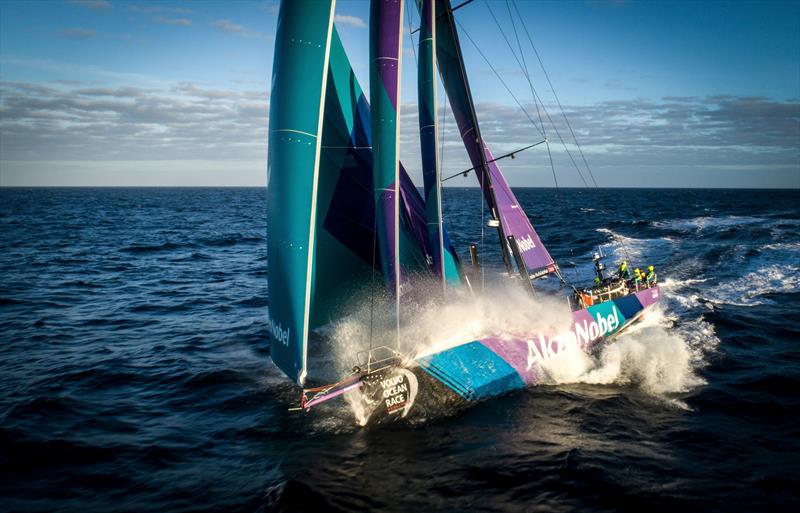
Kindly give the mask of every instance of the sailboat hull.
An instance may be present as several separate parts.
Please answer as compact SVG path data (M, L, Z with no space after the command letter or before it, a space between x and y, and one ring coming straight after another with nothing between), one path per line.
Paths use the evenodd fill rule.
M545 382L546 377L541 369L547 360L570 347L588 351L604 341L608 341L634 323L658 302L661 290L656 286L645 290L610 300L573 312L573 324L569 332L558 334L534 334L527 336L493 336L467 342L436 353L419 357L399 366L383 370L370 377L359 392L364 406L360 423L377 423L413 417L426 417L479 401Z

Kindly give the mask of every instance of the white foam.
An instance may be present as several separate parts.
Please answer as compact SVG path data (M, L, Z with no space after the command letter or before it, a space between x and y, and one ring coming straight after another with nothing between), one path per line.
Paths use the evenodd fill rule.
M703 230L711 228L719 228L749 224L758 224L768 220L759 217L730 215L721 217L707 216L701 216L689 219L678 219L663 221L654 221L650 223L655 228L678 230Z
M704 363L704 354L716 347L718 341L712 329L700 337L689 338L679 331L670 329L671 320L658 311L639 324L632 327L617 339L606 344L596 357L577 349L563 352L546 361L543 368L549 381L555 384L580 383L608 385L636 386L645 393L662 398L677 406L686 406L673 395L687 392L705 382L696 372Z
M784 293L800 291L800 267L796 264L787 265L783 264L773 264L747 274L731 281L722 283L713 289L712 296L709 300L714 303L722 303L741 306L750 306L773 303L772 299L762 297L770 293Z
M422 356L435 353L462 343L492 335L502 334L550 332L557 333L568 331L572 321L571 313L565 298L553 298L545 295L534 297L515 282L504 279L503 283L488 284L482 295L474 295L465 290L451 290L446 303L436 301L404 311L401 315L404 321L400 334L400 349L402 353ZM351 363L354 352L372 347L386 346L394 348L397 343L391 311L384 302L379 302L373 309L369 300L364 300L354 313L332 324L329 331L330 337L335 340L341 359ZM433 292L421 296L436 297Z
M638 239L638 238L626 237L607 228L600 228L595 231L608 235L612 239L608 242L601 245L603 253L618 260L625 259L635 261L639 261L651 255L660 255L661 260L674 250L673 246L674 240L668 237Z

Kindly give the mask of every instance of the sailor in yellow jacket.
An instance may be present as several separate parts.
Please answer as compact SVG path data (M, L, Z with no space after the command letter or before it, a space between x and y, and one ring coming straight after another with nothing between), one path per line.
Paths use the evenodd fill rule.
M646 276L647 287L651 287L657 284L657 278L656 274L654 270L654 266L650 265L648 268L648 272Z
M643 281L644 276L642 272L638 267L634 271L634 284L635 288L638 292L642 287Z
M631 273L626 260L623 260L619 267L618 276L621 278L625 280L630 280L631 278Z

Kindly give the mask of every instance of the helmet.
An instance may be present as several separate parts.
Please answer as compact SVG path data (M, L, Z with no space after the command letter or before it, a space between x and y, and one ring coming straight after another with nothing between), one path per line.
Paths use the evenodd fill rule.
M654 271L654 266L650 265L648 268L649 271Z

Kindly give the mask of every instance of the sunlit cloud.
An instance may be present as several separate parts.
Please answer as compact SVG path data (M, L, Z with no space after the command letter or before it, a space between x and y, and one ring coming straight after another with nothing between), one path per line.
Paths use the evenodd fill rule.
M153 19L158 23L179 26L189 26L192 24L191 20L184 18L169 18L162 16L157 16Z
M261 33L249 29L230 20L224 19L214 21L213 25L224 32L230 34L239 35L245 37L262 37Z
M338 14L334 16L334 22L339 26L348 26L358 28L366 28L367 26L364 20L357 16L343 15L338 15Z
M82 40L94 38L96 35L96 31L92 29L74 28L70 28L66 29L59 30L59 35L63 38L69 39Z
M106 0L68 0L68 3L71 4L87 8L93 10L102 11L107 10L111 8L111 4Z
M163 6L151 5L145 5L133 4L128 7L129 11L138 13L149 14L167 13L182 14L191 14L193 10L185 8Z

